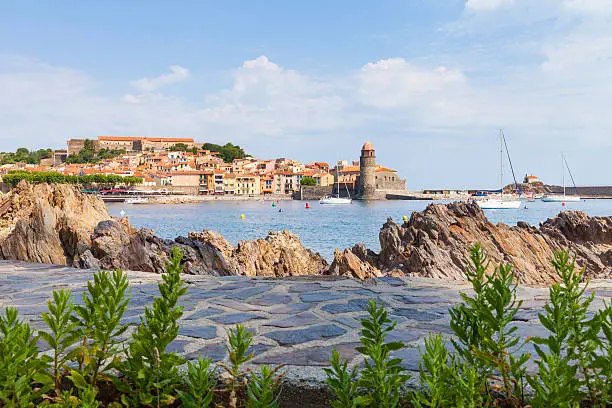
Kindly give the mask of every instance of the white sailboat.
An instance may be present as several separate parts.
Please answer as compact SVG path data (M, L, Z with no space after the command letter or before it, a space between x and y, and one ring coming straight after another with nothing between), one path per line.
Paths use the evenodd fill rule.
M567 166L567 162L563 153L562 152L561 158L562 156L562 174L563 194L546 194L542 199L543 202L579 202L581 199L581 197L577 195L566 195L565 170L566 166L567 168L573 183L573 176L571 175L571 171L569 171L569 167ZM575 183L574 184L574 188L576 188Z
M339 184L339 173L336 165L337 179L337 190L338 194L333 195L329 195L320 199L319 204L351 204L352 200L348 191L348 189L345 184L347 191L348 198L344 197L340 197L339 192L340 189Z
M500 176L501 192L499 198L488 197L484 199L476 201L480 208L485 209L518 209L521 204L521 200L514 200L511 198L504 198L503 187L503 149L504 143L503 136L503 132L500 128Z

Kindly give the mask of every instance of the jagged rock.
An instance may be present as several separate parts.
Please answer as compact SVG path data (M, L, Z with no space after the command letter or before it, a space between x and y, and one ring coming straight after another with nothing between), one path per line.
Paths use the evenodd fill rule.
M346 276L356 278L363 280L382 276L380 271L369 263L362 260L352 250L346 249L343 251L336 249L334 255L334 260L325 273L325 274L330 275Z
M91 252L99 261L101 269L126 269L160 273L164 271L168 262L167 249L163 241L154 235L153 231L145 228L137 230L131 226L126 218L119 220L107 220L99 223L91 236Z
M463 279L465 270L469 263L468 250L470 245L479 242L493 261L492 266L501 261L514 264L519 281L530 284L546 284L557 280L551 261L555 252L568 247L577 257L577 265L587 266L587 276L605 278L612 277L612 217L591 217L581 212L571 211L562 212L558 216L543 223L540 229L521 223L514 228L504 224L492 225L477 204L452 203L447 205L431 204L422 212L414 212L409 221L400 226L390 219L383 225L379 235L381 250L376 264L382 271L400 270L407 275L449 279Z
M297 235L290 231L285 230L278 232L270 232L266 238L253 241L240 241L234 251L232 256L237 263L239 274L249 276L272 276L279 277L305 275L319 275L327 268L327 262L317 253L305 248L301 243Z
M78 262L83 249L90 246L90 234L96 224L110 218L103 202L95 197L81 193L79 189L71 185L51 184L44 183L35 185L22 181L8 194L2 197L0 204L0 259L12 259L36 262L71 265Z

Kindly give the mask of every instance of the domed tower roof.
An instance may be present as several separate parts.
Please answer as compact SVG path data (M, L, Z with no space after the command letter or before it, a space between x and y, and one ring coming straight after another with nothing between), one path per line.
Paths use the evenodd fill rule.
M374 151L375 149L373 147L372 143L368 141L366 141L363 146L361 150L364 151Z

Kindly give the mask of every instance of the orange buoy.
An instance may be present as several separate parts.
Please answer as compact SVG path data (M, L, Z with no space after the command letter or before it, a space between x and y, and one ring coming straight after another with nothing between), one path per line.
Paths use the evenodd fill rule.
M305 208L307 209L311 208L310 207L309 203L307 202L306 201Z

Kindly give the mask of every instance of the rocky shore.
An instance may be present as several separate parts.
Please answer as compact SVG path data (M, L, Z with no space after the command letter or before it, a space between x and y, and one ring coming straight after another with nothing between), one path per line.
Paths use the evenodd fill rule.
M185 272L196 275L284 277L306 275L335 275L366 279L384 276L418 276L462 281L468 262L468 247L479 241L495 263L501 261L513 264L520 282L528 284L548 284L555 279L550 261L555 251L568 247L577 257L577 264L587 267L587 276L597 278L612 278L612 217L591 217L581 212L566 211L536 227L521 223L513 227L491 224L477 205L461 203L429 205L424 212L415 212L402 226L390 219L382 226L379 236L382 251L375 253L360 243L349 249L336 250L331 265L319 255L304 247L292 231L270 232L265 238L240 242L234 246L215 231L193 232L173 240L158 238L151 229L136 229L125 219L115 219L110 217L102 201L67 185L28 184L23 181L10 193L0 199L0 258L66 265L79 268L123 269L158 273L163 271L173 247L178 246L185 254Z

